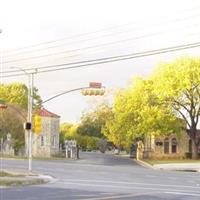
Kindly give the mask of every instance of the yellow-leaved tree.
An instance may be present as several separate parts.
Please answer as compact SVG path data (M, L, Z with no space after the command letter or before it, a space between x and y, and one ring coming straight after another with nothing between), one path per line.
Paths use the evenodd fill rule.
M192 158L197 160L198 154L198 148L200 144L200 134L198 128L199 119L200 115L200 58L184 57L186 58L180 58L173 62L169 63L161 64L158 68L153 78L155 84L154 91L161 102L168 107L170 107L173 112L175 116L182 118L187 126L185 128L189 136L192 141Z

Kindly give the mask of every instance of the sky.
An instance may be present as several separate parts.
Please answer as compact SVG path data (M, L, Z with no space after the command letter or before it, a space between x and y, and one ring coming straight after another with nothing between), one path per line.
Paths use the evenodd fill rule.
M140 52L198 42L200 41L200 2L196 0L191 1L187 0L170 0L166 1L154 0L149 1L141 0L33 0L0 0L0 29L3 31L0 33L1 67L1 83L22 82L26 84L28 83L27 75L7 78L3 77L3 72L12 70L16 68L26 69L31 68L38 68L46 66L89 60ZM112 96L118 89L127 87L135 76L148 77L160 62L169 62L181 56L191 55L192 56L199 56L199 48L195 48L186 50L116 62L89 66L81 68L44 73L39 73L34 76L34 85L39 89L39 93L43 100L47 99L61 92L76 88L87 86L91 81L100 82L106 87L107 93L105 96L91 97L82 96L80 92L76 92L64 95L45 104L45 108L61 116L61 122L78 122L83 112L89 110L93 104L109 99L112 100Z

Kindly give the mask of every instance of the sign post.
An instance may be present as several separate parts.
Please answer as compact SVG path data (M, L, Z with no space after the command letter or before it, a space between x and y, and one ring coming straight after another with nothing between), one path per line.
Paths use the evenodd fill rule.
M73 150L75 150L77 145L76 140L66 140L65 143L66 154L66 158L73 158L74 153Z

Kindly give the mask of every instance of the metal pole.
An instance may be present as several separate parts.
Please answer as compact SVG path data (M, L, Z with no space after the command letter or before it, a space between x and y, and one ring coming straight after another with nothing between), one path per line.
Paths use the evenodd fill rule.
M28 77L28 109L27 122L31 123L31 127L32 125L32 118L33 102L33 96L34 80L34 74L37 73L37 69L36 71L31 73L27 73L27 71L21 68L17 67L10 67L12 68L16 68L24 72ZM28 170L31 171L32 171L32 126L31 129L27 131L27 142L28 146L27 147L28 163Z
M33 90L34 74L32 73L30 74L29 75L29 80L28 97L28 123L29 121L32 125L32 116L33 100ZM30 129L28 133L28 140L29 138L28 145L28 159L29 157L28 161L29 165L28 163L28 170L31 171L32 171L32 129Z

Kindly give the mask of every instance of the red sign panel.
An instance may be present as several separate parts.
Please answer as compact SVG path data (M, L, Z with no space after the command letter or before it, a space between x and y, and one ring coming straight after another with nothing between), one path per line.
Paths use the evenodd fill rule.
M6 109L7 107L8 106L4 104L0 104L0 109Z
M90 82L89 85L89 87L94 88L101 88L102 87L102 83L94 82Z

